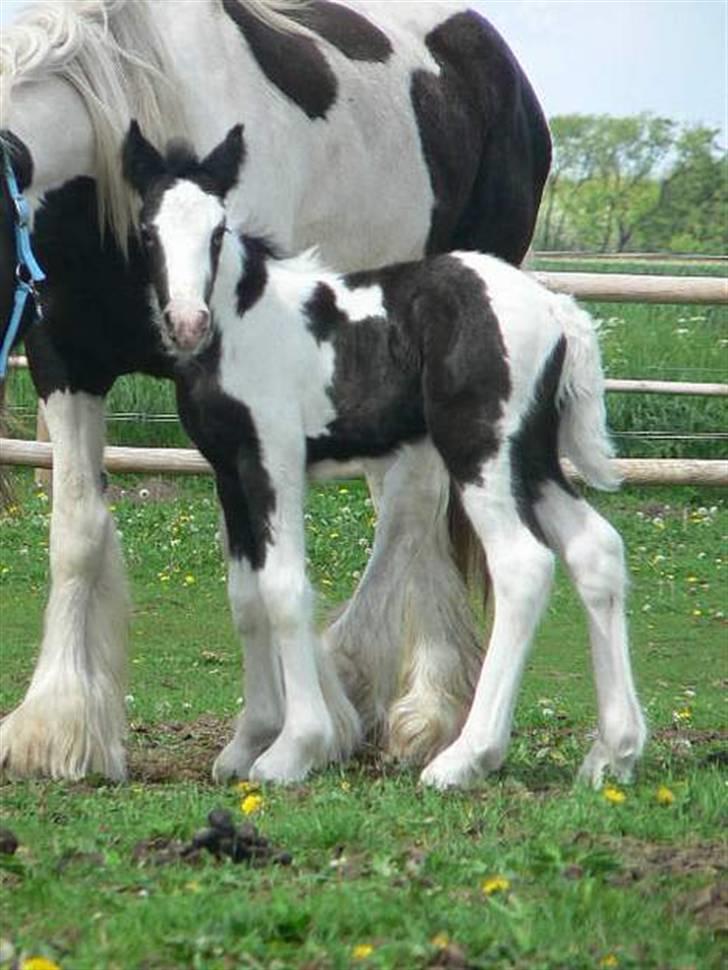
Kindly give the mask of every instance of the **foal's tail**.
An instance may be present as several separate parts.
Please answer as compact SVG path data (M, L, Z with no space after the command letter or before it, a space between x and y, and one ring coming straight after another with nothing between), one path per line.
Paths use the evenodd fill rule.
M558 403L560 411L559 451L571 461L588 484L603 490L616 490L621 483L621 477L610 460L615 453L606 427L605 384L596 329L593 319L569 296L554 295L556 314L567 339L567 349L558 392Z

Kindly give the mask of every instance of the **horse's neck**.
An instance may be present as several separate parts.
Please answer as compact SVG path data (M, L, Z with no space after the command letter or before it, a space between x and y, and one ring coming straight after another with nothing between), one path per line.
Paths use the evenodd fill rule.
M13 92L12 104L7 114L6 125L29 149L33 163L33 179L27 196L34 207L47 191L77 176L94 174L94 139L90 120L80 98L70 85L56 78L20 84Z

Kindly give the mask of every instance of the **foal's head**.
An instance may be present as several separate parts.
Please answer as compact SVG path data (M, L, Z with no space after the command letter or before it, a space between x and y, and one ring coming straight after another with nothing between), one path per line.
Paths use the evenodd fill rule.
M141 221L141 237L148 257L151 277L162 315L165 340L175 350L188 354L201 348L209 332L210 318L209 301L214 284L226 225L225 196L236 183L244 154L242 125L234 126L222 142L200 161L187 142L171 142L164 157L145 139L136 122L132 121L123 146L123 175L142 198Z

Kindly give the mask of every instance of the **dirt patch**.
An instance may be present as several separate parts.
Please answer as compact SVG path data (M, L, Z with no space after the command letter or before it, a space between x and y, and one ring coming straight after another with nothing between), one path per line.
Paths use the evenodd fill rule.
M673 912L682 914L686 911L699 923L713 933L724 935L728 934L728 880L722 880L716 883L680 897L673 906Z
M699 874L718 876L728 871L728 845L718 842L702 842L689 845L681 845L646 842L628 837L623 837L618 840L610 840L609 846L619 854L623 863L623 869L609 878L620 885L655 876L676 878Z
M210 782L212 765L217 755L231 735L232 725L229 719L208 715L204 715L190 722L168 722L152 725L132 724L130 732L129 759L129 775L131 780L151 784L163 784L183 781Z

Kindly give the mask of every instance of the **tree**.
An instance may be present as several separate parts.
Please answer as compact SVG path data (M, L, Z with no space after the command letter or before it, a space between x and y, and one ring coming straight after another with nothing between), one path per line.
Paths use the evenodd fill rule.
M718 130L702 126L687 126L681 132L675 144L675 160L666 178L662 181L656 206L643 220L643 233L648 248L678 252L702 252L708 254L728 254L728 159L717 143Z
M655 175L663 165L674 142L674 122L647 114L623 118L586 115L561 116L551 120L555 148L553 172L546 193L537 243L544 248L578 245L601 251L614 250L621 251L631 242L636 228L657 203L659 193Z

